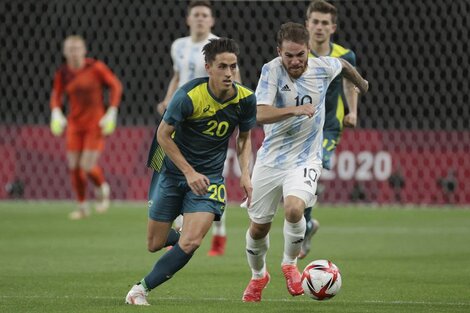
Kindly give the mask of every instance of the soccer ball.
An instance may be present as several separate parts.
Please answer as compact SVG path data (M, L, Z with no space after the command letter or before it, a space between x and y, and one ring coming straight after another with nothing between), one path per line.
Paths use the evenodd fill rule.
M341 275L338 267L329 260L315 260L307 265L303 272L301 281L304 292L304 294L316 300L327 300L335 296L340 290L342 283Z

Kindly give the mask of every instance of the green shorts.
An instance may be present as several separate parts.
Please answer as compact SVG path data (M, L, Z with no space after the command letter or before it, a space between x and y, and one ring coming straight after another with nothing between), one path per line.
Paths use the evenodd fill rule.
M149 218L156 221L167 222L172 222L178 215L187 213L200 212L207 212L215 214L214 220L219 221L224 211L226 203L226 190L223 177L209 178L211 183L208 189L208 193L204 195L200 196L193 193L184 178L175 177L167 174L154 171L149 190L149 200L148 204L149 210Z

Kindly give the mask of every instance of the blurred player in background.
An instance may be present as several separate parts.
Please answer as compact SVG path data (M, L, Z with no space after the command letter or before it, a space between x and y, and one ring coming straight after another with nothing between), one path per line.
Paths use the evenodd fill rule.
M97 201L95 209L99 213L104 213L109 207L110 188L104 177L103 170L96 164L104 147L104 137L112 133L116 127L117 109L121 99L122 91L121 83L113 73L103 62L86 57L86 44L82 37L74 35L65 38L63 50L66 62L56 71L52 91L50 105L52 112L50 125L52 133L56 136L60 136L66 128L66 138L67 160L71 178L72 186L77 196L79 207L68 216L72 219L81 219L90 215L90 208L85 198L87 177L91 179L97 190ZM62 102L64 94L67 96L70 107L67 119L62 112ZM109 105L106 111L103 95L105 87L109 87Z
M325 123L323 129L323 157L322 164L323 168L330 170L332 166L331 159L342 134L343 126L350 127L355 127L357 123L357 112L358 94L353 84L347 80L340 74L331 83L326 94L325 105ZM311 3L307 9L306 18L306 26L310 34L310 57L331 56L329 57L341 58L349 62L352 66L356 66L356 57L353 51L345 48L331 41L331 36L335 33L337 26L337 9L331 4L322 0L316 0ZM303 258L309 253L311 246L311 238L315 234L319 227L319 222L311 217L312 207L308 207L305 211L304 215L307 222L307 227L299 258Z
M215 24L210 1L191 1L188 7L186 21L190 31L190 36L180 38L174 41L171 47L171 56L173 63L174 74L169 84L166 95L163 101L157 104L157 110L162 116L177 88L182 86L189 81L195 78L207 77L207 73L205 67L204 57L202 51L203 46L211 40L218 37L210 32ZM226 241L225 213L221 220L214 223L211 248L207 255L211 256L219 256L224 254ZM183 217L181 216L175 220L174 227L180 229L183 223ZM241 83L239 72L237 70L234 80Z
M277 35L278 57L263 66L260 79L256 91L258 113L257 122L264 124L265 138L258 152L252 177L253 183L252 205L248 207L248 213L251 220L250 226L246 234L246 253L249 265L252 271L252 278L244 292L242 300L246 302L256 302L261 300L262 291L270 280L270 276L266 268L266 254L269 247L269 231L281 197L283 197L285 216L283 232L284 238L284 251L281 268L285 278L288 291L292 296L302 295L301 276L297 267L297 260L305 234L306 222L303 215L305 208L313 205L316 201L316 189L321 170L322 131L325 118L325 98L328 86L340 72L366 93L368 84L348 62L341 59L329 57L309 58L309 34L304 25L290 22L282 25Z
M227 38L211 39L203 48L208 77L194 79L179 88L170 102L157 131L157 137L152 144L151 151L156 157L152 159L156 169L153 174L149 195L149 215L147 233L149 252L155 252L169 245L174 245L156 263L152 271L143 279L131 288L126 297L126 303L137 305L148 305L146 298L148 292L166 281L187 264L209 230L214 220L219 220L223 214L226 203L226 190L222 174L227 152L229 139L238 126L237 151L241 172L240 185L245 191L249 203L252 191L249 162L252 153L250 131L256 124L256 99L253 92L234 81L237 65L239 49L235 41ZM184 213L184 226L180 234L170 227L174 219Z

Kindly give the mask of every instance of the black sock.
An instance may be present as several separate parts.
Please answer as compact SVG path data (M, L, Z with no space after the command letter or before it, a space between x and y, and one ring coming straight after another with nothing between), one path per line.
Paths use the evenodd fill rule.
M164 247L173 246L177 243L180 237L180 233L174 229L172 228L171 228L168 235L167 241L165 242Z
M156 263L153 269L144 279L146 289L151 290L168 280L178 271L186 265L191 258L193 254L186 254L180 247L178 243L176 243L171 250L167 251Z

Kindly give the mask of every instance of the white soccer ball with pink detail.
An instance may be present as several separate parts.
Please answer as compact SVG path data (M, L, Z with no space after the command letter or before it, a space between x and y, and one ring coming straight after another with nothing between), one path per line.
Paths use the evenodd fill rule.
M342 283L341 275L339 269L335 264L328 260L315 260L307 265L302 274L302 285L304 292L304 294L316 300L327 300L335 296L340 290Z

